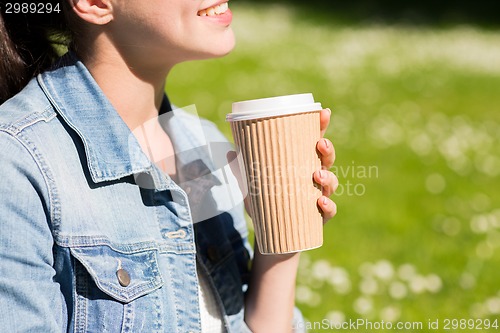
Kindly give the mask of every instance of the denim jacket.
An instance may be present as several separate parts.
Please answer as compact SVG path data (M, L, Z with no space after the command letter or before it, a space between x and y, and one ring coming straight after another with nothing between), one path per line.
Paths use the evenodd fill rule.
M68 55L56 68L39 75L21 92L0 107L0 269L0 328L6 332L169 332L201 332L197 270L207 278L222 312L227 332L248 332L243 320L243 300L251 254L241 202L232 191L237 187L235 180L215 158L210 143L227 143L222 134L210 123L181 110L167 112L163 126L173 141L178 169L183 171L177 184L152 163L82 63Z

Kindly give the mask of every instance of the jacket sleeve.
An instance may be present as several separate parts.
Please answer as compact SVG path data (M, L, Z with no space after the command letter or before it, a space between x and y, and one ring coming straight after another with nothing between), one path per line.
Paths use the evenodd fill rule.
M50 195L40 165L26 143L0 129L0 210L0 316L1 330L7 332L59 332L66 331L67 311L60 287L54 280L55 275L53 253L54 243L50 226Z

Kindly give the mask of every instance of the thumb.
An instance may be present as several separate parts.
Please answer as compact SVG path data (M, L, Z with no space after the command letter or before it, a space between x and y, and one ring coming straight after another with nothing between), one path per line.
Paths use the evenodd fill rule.
M240 189L244 198L245 209L250 217L252 217L250 198L248 195L248 188L245 175L245 171L243 167L243 163L241 160L241 155L238 155L236 151L229 151L226 155L227 160L231 170L237 181Z

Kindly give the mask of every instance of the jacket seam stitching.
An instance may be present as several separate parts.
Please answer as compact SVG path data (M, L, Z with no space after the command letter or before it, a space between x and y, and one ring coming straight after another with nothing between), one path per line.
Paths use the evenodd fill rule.
M50 221L52 225L51 230L54 236L57 235L58 217L58 207L57 190L55 184L53 184L53 177L48 165L44 161L41 155L37 151L36 146L24 135L20 132L16 135L8 131L3 131L8 134L19 143L20 143L29 155L33 160L37 167L43 179L48 192L49 202Z
M53 113L46 117L43 116L50 111L54 109L49 105L40 113L31 113L24 117L16 120L8 124L0 125L0 130L4 130L4 131L9 133L13 136L16 136L23 131L28 128L39 122L48 122L56 118L57 114Z

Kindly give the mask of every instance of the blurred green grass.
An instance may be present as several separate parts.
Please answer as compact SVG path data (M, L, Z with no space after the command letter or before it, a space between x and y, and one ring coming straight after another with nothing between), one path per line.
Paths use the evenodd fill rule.
M231 140L230 129L224 118L234 101L311 91L317 100L334 111L327 135L336 145L337 159L334 169L340 179L339 194L332 196L339 207L338 215L325 226L325 245L320 249L304 253L297 288L297 302L307 319L313 321L330 320L334 322L358 318L391 321L423 321L447 318L500 318L500 107L500 32L469 26L459 26L447 28L373 25L347 25L337 22L316 22L309 16L302 17L290 6L233 4L238 45L228 57L207 61L186 63L174 68L167 83L167 91L173 103L179 106L195 104L200 115L214 121Z

